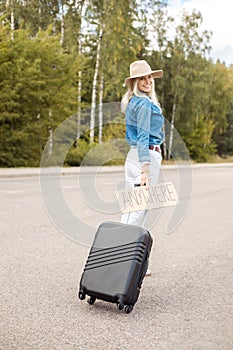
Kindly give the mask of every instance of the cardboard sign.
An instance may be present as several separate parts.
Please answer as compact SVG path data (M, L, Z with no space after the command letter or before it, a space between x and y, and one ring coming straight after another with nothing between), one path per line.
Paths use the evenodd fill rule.
M147 189L143 186L125 189L120 191L116 191L116 193L120 207L122 213L148 209L157 208L168 206L175 206L178 202L178 197L174 186L172 182L167 182L151 186Z

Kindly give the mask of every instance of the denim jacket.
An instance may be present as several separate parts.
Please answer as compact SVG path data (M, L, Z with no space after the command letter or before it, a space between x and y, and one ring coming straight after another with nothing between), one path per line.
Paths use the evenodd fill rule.
M126 140L130 146L137 147L138 151L139 161L142 162L150 162L149 145L156 145L160 146L164 139L164 135L162 130L164 123L164 118L159 108L147 97L143 97L133 96L130 101L126 109Z

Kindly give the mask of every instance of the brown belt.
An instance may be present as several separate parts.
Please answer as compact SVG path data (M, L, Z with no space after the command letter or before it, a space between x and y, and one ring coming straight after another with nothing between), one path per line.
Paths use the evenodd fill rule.
M161 150L159 146L151 145L149 145L149 149L152 150L156 151L160 153L161 153Z

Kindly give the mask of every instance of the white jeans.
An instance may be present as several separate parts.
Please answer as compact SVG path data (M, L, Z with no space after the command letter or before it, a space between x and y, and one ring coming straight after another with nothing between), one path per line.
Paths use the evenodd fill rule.
M135 184L140 184L141 180L141 162L139 162L137 148L132 148L132 146L127 155L125 165L126 188L134 187ZM161 165L162 157L159 152L153 150L149 150L150 154L150 164L149 168L150 184L155 186L158 180ZM145 223L146 214L147 210L138 211L127 213L123 213L121 216L121 223L143 226Z

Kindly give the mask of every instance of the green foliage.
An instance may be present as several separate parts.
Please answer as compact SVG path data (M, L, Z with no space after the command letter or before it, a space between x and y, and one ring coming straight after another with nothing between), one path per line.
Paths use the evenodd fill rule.
M215 141L217 144L218 154L222 156L233 155L233 104L232 102L230 114L229 112L226 117L227 121L227 126L224 132L223 133L215 134L214 137Z
M125 160L126 146L123 140L115 139L108 141L103 144L92 143L91 145L84 140L79 140L75 146L71 148L67 155L65 160L65 164L71 166L92 166L115 165L123 165Z
M37 38L31 39L26 31L20 30L15 32L15 41L3 40L6 31L1 27L0 40L4 42L0 52L1 78L0 88L1 92L0 97L0 123L1 137L4 141L0 150L0 166L20 166L39 165L42 151L49 134L49 129L53 129L68 116L74 112L77 105L75 98L76 92L72 76L73 58L62 52L58 40L47 32L40 32Z
M220 134L226 129L227 125L227 114L231 112L232 107L233 95L233 70L228 68L223 64L217 62L216 64L211 66L210 92L211 97L209 107L209 116L214 122L216 126L215 128L215 132Z
M216 148L216 146L212 139L212 135L214 128L214 124L212 120L209 120L205 121L203 117L197 122L195 129L186 139L186 141L192 159L193 159L199 162L204 162L208 161L209 157L215 152Z
M123 84L125 77L129 75L129 64L134 60L143 58L148 60L153 69L164 69L163 79L156 80L156 89L163 108L165 118L170 122L174 116L174 125L185 141L193 159L199 161L207 161L210 155L216 152L222 155L233 154L233 141L232 137L233 69L220 62L214 64L208 57L211 32L201 31L202 17L196 10L189 14L184 11L180 25L174 27L174 18L168 16L166 11L167 1L118 0L62 1L64 12L61 14L61 2L57 0L46 2L30 0L9 2L4 0L0 5L0 167L27 166L39 166L41 157L44 150L48 153L48 165L51 151L54 164L67 146L66 138L74 141L79 127L82 136L70 149L65 160L66 165L77 165L122 164L127 150L124 121L121 116L114 115L112 109L104 110L103 117L102 146L99 142L99 129L97 125L94 145L89 145L88 129L91 113L86 109L92 102L92 84L96 61L97 40L100 26L105 27L101 43L99 76L104 76L103 102L119 102L125 91ZM55 135L56 128L72 115L79 112L81 106L80 126L74 118L59 141ZM148 38L152 31L157 42L154 47ZM169 26L173 26L175 37L171 39L168 34ZM53 150L48 145L49 135L53 135ZM81 105L77 94L81 82ZM83 19L81 9L84 7L85 11ZM62 43L62 29L65 30ZM98 85L97 94L101 91ZM14 24L14 32L11 25Z
M85 156L94 146L94 144L90 144L84 140L79 140L76 144L76 145L72 147L66 155L65 164L71 166L80 166L82 162L82 160Z

